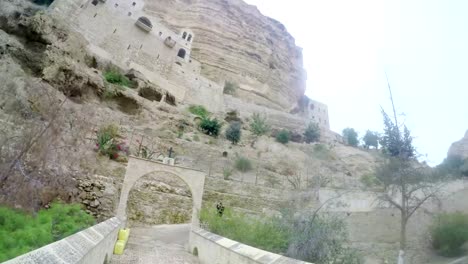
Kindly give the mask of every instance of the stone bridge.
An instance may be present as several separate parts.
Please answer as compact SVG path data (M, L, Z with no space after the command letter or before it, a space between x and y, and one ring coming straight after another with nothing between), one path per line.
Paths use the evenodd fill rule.
M205 173L201 171L155 162L130 156L117 210L117 216L82 231L6 262L5 264L41 263L48 264L71 264L80 263L84 264L131 263L159 263L164 264L189 263L176 255L185 256L192 254L193 263L210 264L214 263L221 264L226 264L230 263L243 264L267 263L272 264L295 264L306 263L254 248L209 232L199 227L198 213L201 208L205 177ZM192 192L193 206L192 222L187 229L187 236L188 244L186 248L181 248L176 251L169 245L158 243L159 255L155 255L155 249L143 247L136 251L139 256L132 258L113 257L113 250L117 237L119 229L125 227L127 202L130 191L138 179L151 173L168 173L180 178L186 183ZM131 235L129 243L139 238ZM151 232L143 231L144 235L151 236ZM174 255L169 258L165 254L169 252ZM177 235L169 233L165 236ZM160 232L154 234L161 236Z

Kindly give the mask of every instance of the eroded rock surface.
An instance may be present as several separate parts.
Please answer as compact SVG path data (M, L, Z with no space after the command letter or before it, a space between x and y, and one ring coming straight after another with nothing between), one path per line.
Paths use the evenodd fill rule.
M304 93L306 76L302 61L302 49L296 46L293 38L282 24L261 14L255 6L251 6L240 0L226 1L209 1L205 0L175 1L165 0L161 1L145 1L145 9L161 18L161 22L176 31L185 28L190 28L195 34L191 55L202 63L202 74L217 82L227 80L238 83L240 87L237 92L237 96L254 101L260 104L288 111L293 108Z
M464 158L468 158L468 130L465 134L465 136L459 141L453 143L449 149L448 154L448 156L458 156Z

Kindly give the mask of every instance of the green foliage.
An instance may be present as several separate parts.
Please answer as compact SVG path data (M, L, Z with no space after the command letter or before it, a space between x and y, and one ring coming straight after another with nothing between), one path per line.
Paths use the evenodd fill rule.
M224 180L230 180L231 175L232 177L232 171L233 173L232 169L228 168L224 168L223 171L223 176Z
M346 143L351 146L357 146L359 143L358 137L358 133L352 128L345 128L342 132L343 137Z
M378 149L379 139L379 134L376 132L372 132L374 131L367 130L366 133L363 138L364 144L364 148L368 149L371 147L375 147L373 148Z
M307 127L304 133L305 142L308 143L315 142L319 140L320 138L320 129L317 123L313 122L311 122Z
M131 87L133 86L133 83L125 76L116 70L110 70L104 73L104 78L105 78L107 82L118 85L122 86Z
M85 213L78 204L70 205L56 202L51 205L50 209L43 209L35 216L16 210L4 207L0 207L0 262L2 262L56 241L86 228L94 224L93 217Z
M381 138L380 143L382 147L383 152L393 157L399 157L408 159L415 156L415 149L412 144L412 137L410 134L410 132L406 126L404 126L404 130L402 134L399 127L395 124L393 122L383 109L382 113L384 120L384 133Z
M222 124L215 118L211 119L207 117L203 117L201 121L199 126L203 133L204 133L211 136L217 137L221 128Z
M455 177L457 177L468 176L468 159L464 159L458 156L449 156L439 165L435 168L442 174L451 175Z
M119 137L120 139L119 127L113 124L111 124L100 128L97 132L95 141L97 150L99 154L106 156L112 159L119 159L119 153L123 152L127 155L128 148L126 147L124 142L120 142Z
M203 106L199 105L192 105L188 107L189 112L202 118L205 118L209 116L210 114L208 110Z
M298 218L286 218L286 227L289 227L289 232L291 235L287 255L294 258L316 263L328 263L351 264L359 264L363 261L355 251L345 247L345 243L348 239L348 235L345 222L341 219L336 217L324 215L316 215L316 217L309 217L304 219Z
M217 213L214 207L210 208L203 208L200 213L200 219L203 225L205 225L212 232L254 247L277 253L285 252L287 248L288 238L288 234L272 219L267 218L261 219L250 217L242 213L235 213L229 208L225 208L222 218Z
M267 121L266 117L264 116L262 116L258 113L254 113L252 116L252 120L250 124L251 130L255 135L259 136L267 134L270 130L271 128Z
M289 142L290 138L290 132L288 130L282 129L284 130L279 131L276 136L276 141L283 144L287 144Z
M295 217L293 213L286 212L280 217L250 217L242 213L233 212L230 208L226 208L222 217L217 214L215 208L202 208L200 215L200 219L203 226L212 232L254 247L280 254L286 255L293 258L320 264L330 263L347 264L360 264L362 261L358 254L353 250L346 247L347 238L348 234L343 220L329 216L304 217L304 215Z
M380 183L378 179L375 175L371 174L363 174L360 179L361 183L362 183L367 187L373 187L379 185Z
M332 158L333 156L329 148L324 144L315 144L313 147L313 151L312 155L316 158L318 159L325 160Z
M461 255L463 251L462 247L464 243L468 242L468 215L460 213L446 213L438 216L434 222L431 228L431 232L432 242L433 247L440 255L449 257Z
M225 133L226 138L233 144L237 144L240 141L241 137L241 126L240 122L231 122L229 126Z
M228 81L226 81L225 84L223 92L226 94L231 94L231 95L235 94L237 90L239 87L240 86L236 83Z
M246 172L252 170L253 166L252 167L252 163L249 159L242 156L237 156L235 162L235 168L240 171L242 172Z

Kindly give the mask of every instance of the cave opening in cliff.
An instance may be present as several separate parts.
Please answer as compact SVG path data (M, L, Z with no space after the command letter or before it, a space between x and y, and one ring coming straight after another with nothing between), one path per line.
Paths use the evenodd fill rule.
M185 58L186 54L186 53L185 49L183 49L181 48L178 52L177 56L183 59Z

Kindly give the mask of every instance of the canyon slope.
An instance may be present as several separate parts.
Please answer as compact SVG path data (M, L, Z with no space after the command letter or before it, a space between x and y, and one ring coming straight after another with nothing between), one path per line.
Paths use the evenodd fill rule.
M237 83L240 87L238 96L253 102L273 108L289 111L293 109L303 95L305 90L306 73L303 68L302 55L302 49L296 46L294 38L290 35L282 24L261 14L256 7L239 0L208 1L204 0L179 0L173 1L164 0L160 1L145 1L145 12L160 18L162 23L177 32L184 28L189 28L195 33L192 48L192 57L202 63L202 74L218 83L225 80Z

